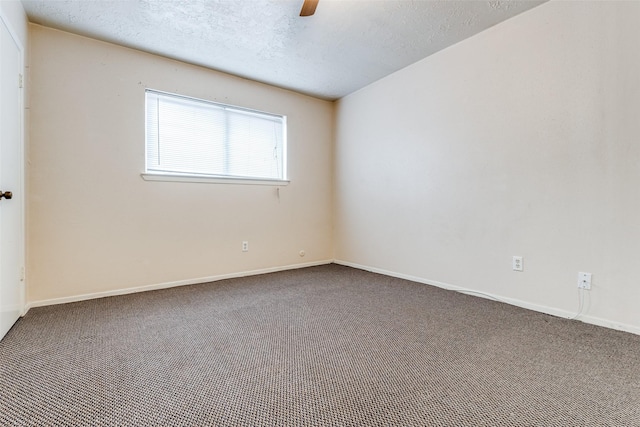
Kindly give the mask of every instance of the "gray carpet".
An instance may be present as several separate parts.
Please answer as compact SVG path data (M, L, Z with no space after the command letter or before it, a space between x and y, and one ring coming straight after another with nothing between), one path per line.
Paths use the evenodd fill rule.
M474 297L335 265L325 266L35 309L20 320L0 344L0 426L614 426L640 426L640 336L633 335L557 318Z

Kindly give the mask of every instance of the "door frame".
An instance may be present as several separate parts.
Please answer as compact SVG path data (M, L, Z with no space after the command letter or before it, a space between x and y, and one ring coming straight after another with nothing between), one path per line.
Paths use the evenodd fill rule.
M27 79L25 76L25 61L24 46L17 33L2 8L0 8L0 20L7 29L18 49L19 53L19 73L22 77L22 86L19 92L18 109L19 107L19 138L18 142L19 162L19 187L17 190L22 195L19 207L20 211L19 246L19 254L21 277L21 283L19 291L20 299L19 304L21 317L25 315L27 310L26 299L26 282L27 284L25 261L26 263L26 219L25 164L25 90Z

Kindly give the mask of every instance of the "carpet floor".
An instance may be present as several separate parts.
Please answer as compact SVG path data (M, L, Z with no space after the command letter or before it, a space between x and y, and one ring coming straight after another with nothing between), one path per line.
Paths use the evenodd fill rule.
M33 309L12 328L0 345L0 426L561 426L640 426L640 336L557 318L484 299L336 265L317 267Z

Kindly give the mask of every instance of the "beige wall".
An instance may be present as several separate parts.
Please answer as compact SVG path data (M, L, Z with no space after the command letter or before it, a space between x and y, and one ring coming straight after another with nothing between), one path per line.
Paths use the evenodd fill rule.
M331 181L333 104L298 94L118 46L31 24L31 139L28 153L29 209L27 250L28 302L39 301L277 267L332 259L331 212ZM152 88L287 115L290 186L280 187L279 199L274 186L148 182L139 177L144 168L144 88ZM241 253L241 241L249 240L250 252ZM306 250L306 257L300 258L299 250Z
M640 284L637 273L640 250L640 119L640 55L640 2L549 2L419 62L341 100L337 106L336 169L335 255L338 260L423 280L490 293L521 305L561 315L573 315L578 308L577 273L583 271L593 273L593 289L587 293L586 321L640 332ZM524 273L511 271L512 255L524 256Z

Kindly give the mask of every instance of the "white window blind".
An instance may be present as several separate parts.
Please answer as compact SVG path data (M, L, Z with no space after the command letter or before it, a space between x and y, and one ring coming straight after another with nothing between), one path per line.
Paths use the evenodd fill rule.
M286 117L150 90L146 90L146 173L237 178L286 180Z

